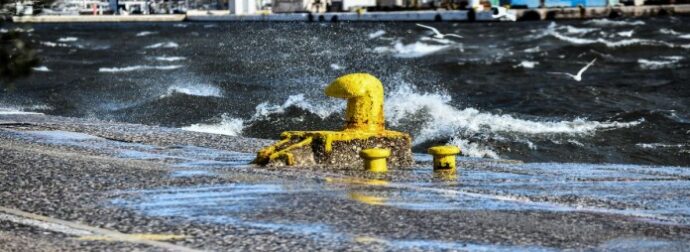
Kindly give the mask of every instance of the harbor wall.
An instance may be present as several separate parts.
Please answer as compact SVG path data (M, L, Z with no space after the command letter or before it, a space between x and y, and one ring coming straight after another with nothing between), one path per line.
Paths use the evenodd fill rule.
M491 12L487 11L476 12L464 10L447 11L443 10L436 11L404 11L382 12L365 12L361 13L353 12L303 13L284 13L240 15L229 14L229 11L191 11L184 15L122 15L118 16L108 15L48 16L29 16L13 17L13 22L20 23L60 23L83 22L178 22L182 21L215 22L268 21L288 22L292 21L309 22L334 22L338 21L353 22L376 22L395 21L406 22L461 21L494 21ZM690 15L690 5L657 5L655 6L627 6L605 7L573 7L551 8L519 9L514 10L519 21L538 20L581 19L602 18L637 17L669 15Z

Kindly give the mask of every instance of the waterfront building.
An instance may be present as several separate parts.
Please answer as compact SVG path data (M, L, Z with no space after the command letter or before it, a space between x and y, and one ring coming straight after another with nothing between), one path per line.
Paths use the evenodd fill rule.
M328 11L335 12L341 12L346 11L344 12L354 11L361 8L373 7L377 6L377 0L331 0L331 6Z
M239 15L254 14L256 13L257 9L257 4L256 0L230 0L229 3L229 9L231 14Z
M285 13L304 12L321 13L326 12L327 5L329 5L331 0L273 0L272 11L275 13Z

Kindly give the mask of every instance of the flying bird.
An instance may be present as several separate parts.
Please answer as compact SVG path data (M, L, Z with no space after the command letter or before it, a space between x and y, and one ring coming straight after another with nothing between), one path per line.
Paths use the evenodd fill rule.
M582 68L579 71L576 75L574 75L569 73L561 72L548 72L551 74L557 74L564 75L568 76L572 78L576 81L580 82L582 79L582 74L590 67L595 63L596 59L597 58L594 59Z
M439 32L439 30L433 27L420 24L416 24L417 26L425 28L430 30L434 32L435 33L433 37L439 39L444 39L446 36L451 37L463 38L462 36L455 34L443 34Z

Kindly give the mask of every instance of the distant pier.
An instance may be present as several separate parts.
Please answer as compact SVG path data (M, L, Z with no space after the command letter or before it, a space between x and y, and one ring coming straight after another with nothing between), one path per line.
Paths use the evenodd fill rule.
M627 17L642 17L653 16L676 15L690 15L690 4L685 4L681 5L657 5L635 6L594 7L584 8L571 7L565 8L549 8L527 9L515 9L517 17L519 21L536 20L551 20L574 19L612 18Z
M169 15L48 15L26 16L13 16L12 21L16 23L88 23L111 22L180 22L186 20L186 15L182 14L173 14Z
M287 22L291 21L306 22L384 22L388 21L405 22L434 22L449 21L453 22L466 21L496 21L492 16L492 12L488 11L475 12L466 10L431 10L427 11L361 12L290 13L253 14L241 15L229 14L229 11L190 11L186 14L172 15L89 15L67 16L27 16L13 17L13 21L17 23L43 23L104 22L178 22L182 21L215 22L268 21ZM576 7L557 8L514 9L518 21L607 18L656 16L671 15L690 15L690 4L678 5L621 6L580 8Z

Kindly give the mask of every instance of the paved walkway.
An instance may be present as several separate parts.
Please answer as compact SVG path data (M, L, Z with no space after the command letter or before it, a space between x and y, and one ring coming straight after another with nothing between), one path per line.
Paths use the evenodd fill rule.
M129 251L137 249L155 251L260 250L462 250L548 251L589 249L598 250L644 251L652 250L683 251L690 243L690 168L599 164L524 163L506 160L459 159L460 169L457 177L436 175L431 171L430 156L416 155L417 165L408 169L391 171L388 175L376 175L361 171L336 170L323 167L267 169L248 165L257 149L271 141L189 132L173 129L38 115L0 115L0 247L0 251L100 250Z

